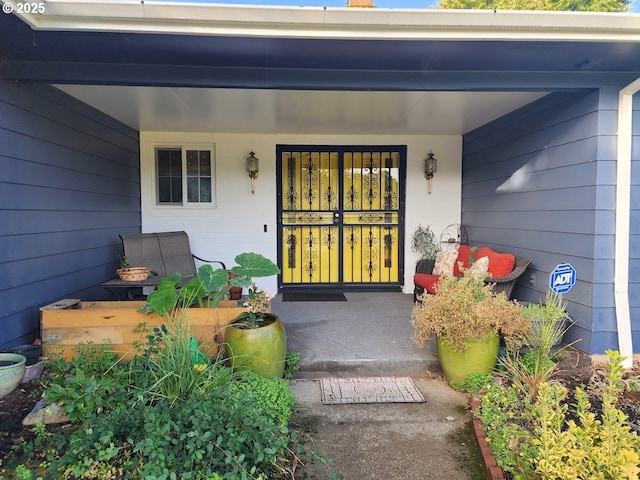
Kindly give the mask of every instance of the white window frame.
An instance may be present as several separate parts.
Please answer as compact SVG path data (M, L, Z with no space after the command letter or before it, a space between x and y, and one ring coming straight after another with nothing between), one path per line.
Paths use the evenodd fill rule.
M216 167L216 143L196 143L170 144L154 143L152 146L153 162L154 200L155 207L165 209L190 207L197 208L217 208ZM172 149L181 150L181 155L182 169L181 173L182 191L182 203L163 203L159 202L159 175L157 159L157 150L170 150ZM187 150L210 151L211 185L211 201L207 202L189 202L188 197L187 154Z

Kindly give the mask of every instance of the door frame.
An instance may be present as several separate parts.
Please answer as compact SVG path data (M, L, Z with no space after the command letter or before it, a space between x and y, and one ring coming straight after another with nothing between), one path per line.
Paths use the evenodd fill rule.
M354 144L350 145L308 144L276 144L276 179L277 193L276 197L277 235L277 263L281 268L284 264L283 237L283 209L282 160L281 156L284 151L338 152L342 162L344 152L378 152L386 150L399 152L398 179L399 183L398 216L398 281L393 283L375 284L346 284L342 282L327 284L283 284L282 273L277 276L278 290L282 292L305 290L379 291L401 292L404 284L405 232L407 153L407 144L366 145ZM340 253L340 263L342 260L342 253Z

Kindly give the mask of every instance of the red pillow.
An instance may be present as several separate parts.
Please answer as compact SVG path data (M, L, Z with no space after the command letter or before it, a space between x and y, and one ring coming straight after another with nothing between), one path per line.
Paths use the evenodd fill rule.
M469 268L470 262L470 255L471 247L468 245L460 245L458 249L458 257L454 266L454 273L453 271L454 276L460 276L464 273L460 269L459 262L462 262L462 267L465 269Z
M439 281L440 277L436 275L418 273L414 275L414 284L424 289L428 292L432 294L436 294L436 288Z
M499 278L510 274L513 270L515 263L515 258L513 255L506 253L498 253L488 247L481 247L478 252L477 258L488 257L489 259L488 273L491 274L491 278Z

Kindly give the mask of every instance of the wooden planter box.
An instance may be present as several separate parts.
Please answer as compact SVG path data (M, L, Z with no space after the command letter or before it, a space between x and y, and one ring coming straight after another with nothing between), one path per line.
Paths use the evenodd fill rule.
M147 341L147 334L139 328L144 324L150 329L167 323L167 319L161 317L155 313L145 314L137 310L146 303L142 301L117 301L83 302L77 299L65 299L41 308L41 327L43 355L51 357L60 355L67 360L74 355L73 348L80 343L109 344L115 352L124 359L130 359L135 352L134 343ZM216 309L200 308L188 308L188 319L191 330L201 349L209 358L214 358L218 350L218 344L224 340L224 326L231 322L240 313L248 310L244 307L238 307L238 301L222 301Z

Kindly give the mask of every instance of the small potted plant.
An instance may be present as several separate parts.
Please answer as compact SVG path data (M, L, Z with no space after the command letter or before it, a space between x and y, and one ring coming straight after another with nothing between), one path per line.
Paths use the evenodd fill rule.
M523 306L523 312L532 321L532 329L529 341L532 347L536 347L543 343L549 343L551 347L557 347L561 342L564 334L568 328L569 318L566 311L567 303L563 299L562 295L556 293L549 289L546 293L544 303L528 303Z
M461 278L449 277L441 279L435 295L423 295L420 302L414 304L411 320L414 331L414 341L422 348L435 334L440 364L448 381L463 381L467 375L474 373L491 373L497 361L501 334L510 350L519 348L521 340L531 329L531 323L523 313L522 308L516 300L509 301L504 293L494 294L491 289L491 285L484 282L484 275L475 275L466 270Z
M254 370L266 377L283 377L286 357L286 336L284 327L280 318L276 315L270 312L270 302L274 295L266 290L258 289L257 285L253 284L243 305L248 307L248 311L242 313L225 328L225 346L230 363L234 371Z
M421 259L426 260L435 260L437 254L440 249L439 248L434 234L429 225L425 226L419 225L411 236L411 250L418 253L421 255Z

